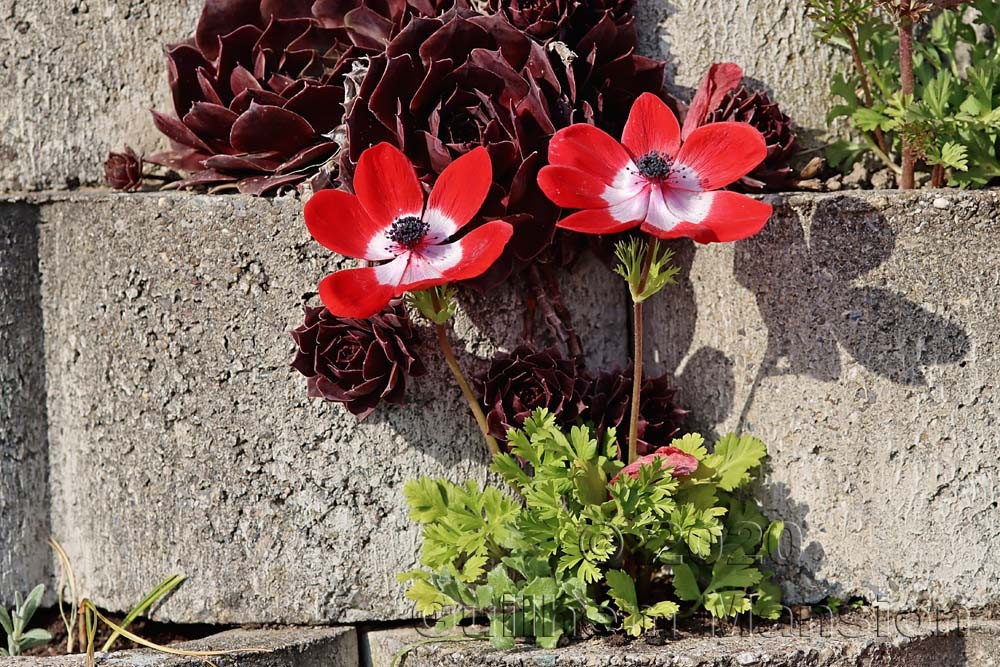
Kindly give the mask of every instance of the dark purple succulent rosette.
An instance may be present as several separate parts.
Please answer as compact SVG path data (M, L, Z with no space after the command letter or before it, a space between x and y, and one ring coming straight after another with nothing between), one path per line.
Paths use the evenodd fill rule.
M604 130L614 136L620 136L634 101L644 93L653 93L664 99L672 107L674 102L663 92L665 62L635 55L638 41L633 19L617 20L608 11L572 46L577 57L572 60L572 76L565 79L564 86L579 118Z
M438 18L415 18L391 41L385 54L375 56L347 118L350 153L344 164L345 177L366 147L385 140L401 148L415 165L422 180L432 182L455 158L483 144L491 157L494 184L478 219L469 228L491 219L503 218L514 226L515 233L506 253L490 271L487 283L496 284L508 276L514 263L529 261L550 243L559 210L534 186L535 176L544 162L548 138L558 127L569 123L569 107L561 98L559 83L543 47L497 15L485 16L464 10L453 10Z
M487 372L477 379L491 435L504 442L508 429L522 427L525 419L537 408L547 408L560 424L574 424L584 408L584 397L589 382L579 373L576 363L565 358L554 348L539 350L523 344L508 354L498 354Z
M342 74L358 51L347 28L326 28L311 14L311 3L261 0L234 2L207 0L194 38L168 48L169 78L176 118L153 111L155 126L172 141L173 149L148 158L152 162L187 172L190 176L173 187L232 185L242 192L260 195L300 183L332 160L340 147L330 134L342 121L344 91Z
M510 23L503 14L484 15L458 7L437 18L414 18L391 40L384 54L375 55L346 118L349 149L342 162L342 176L347 182L359 156L367 147L385 140L401 148L414 163L421 179L430 184L452 160L480 145L485 146L492 161L494 184L481 212L470 228L499 217L514 225L514 235L501 259L473 284L481 288L491 288L549 248L560 212L535 185L538 171L546 162L549 139L556 130L575 122L598 122L609 98L621 95L620 75L658 89L662 84L662 66L647 69L647 62L634 55L634 31L609 30L619 40L605 46L601 31L579 44L585 51L567 68L566 60ZM616 99L626 110L632 99Z
M402 303L396 302L381 313L364 320L336 317L323 307L305 309L305 323L291 332L298 350L291 366L308 378L308 395L344 404L347 409L361 420L369 416L382 401L399 405L404 402L406 376L419 377L425 373L425 367L413 349L418 339Z
M684 426L688 411L676 405L676 392L671 386L671 375L665 374L659 377L644 379L640 392L640 402L638 426L638 454L649 454L658 448L669 444ZM631 405L632 370L600 372L590 384L585 399L586 407L581 416L582 421L591 423L599 433L603 433L609 428L615 428L620 451L627 454L628 429Z
M618 24L630 21L634 0L489 0L487 6L489 13L501 13L516 27L537 40L547 44L553 41L561 41L573 50L578 40L604 17L608 16Z
M355 44L372 51L382 50L391 38L414 17L431 17L438 16L454 7L469 8L468 0L316 0L312 2L305 0L305 4L311 5L312 12L325 28L345 28L350 31Z
M726 94L719 106L708 114L705 123L729 121L748 123L763 134L767 147L767 155L764 161L749 174L738 181L735 188L750 191L775 191L786 190L794 186L797 174L789 165L798 150L797 139L791 118L782 112L777 103L771 101L766 92L750 90L742 86Z

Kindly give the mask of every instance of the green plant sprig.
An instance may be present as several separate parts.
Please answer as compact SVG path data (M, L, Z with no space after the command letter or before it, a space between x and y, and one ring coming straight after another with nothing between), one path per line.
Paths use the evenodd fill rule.
M652 245L652 252L650 256L650 244L639 238L634 237L617 242L615 249L615 255L619 262L614 271L626 280L634 303L642 303L659 292L668 284L675 284L680 268L671 264L675 253L670 249L655 241Z
M918 159L930 168L932 186L984 187L1000 177L998 142L1000 138L1000 41L996 32L1000 21L1000 8L994 0L942 2L880 2L875 8L866 0L809 0L809 16L814 20L818 37L853 52L855 73L835 76L830 90L842 101L828 113L828 122L843 117L865 139L862 143L840 140L831 145L826 154L832 166L845 170L869 149L906 183L912 183L913 166ZM972 18L951 9L972 5ZM968 53L968 67L960 63L957 53ZM894 157L899 155L906 157L902 168Z
M52 639L51 634L46 630L38 628L29 629L29 625L35 613L40 605L45 592L45 586L39 583L25 598L19 592L15 593L15 605L13 610L9 611L5 607L0 607L0 625L6 634L7 642L7 648L0 648L0 656L16 657L22 655L26 651L32 648L49 643Z
M185 580L184 576L175 574L169 576L158 584L136 605L129 612L119 625L126 630L135 620L156 604L161 601L175 589ZM110 652L121 632L115 630L102 647L102 652Z
M784 525L766 520L753 500L743 493L767 452L762 442L752 437L725 436L710 454L701 437L692 433L669 444L697 459L698 467L689 477L675 478L659 457L640 467L636 476L624 473L613 428L599 435L584 425L563 431L546 410L536 410L521 429L508 432L509 451L495 456L492 468L507 483L508 490L469 482L461 487L446 480L424 478L407 483L405 491L413 519L423 527L422 568L399 576L411 585L407 593L420 613L438 616L436 630L446 633L465 619L489 620L489 638L498 648L510 648L518 637L529 637L542 647L554 647L586 623L638 636L653 627L658 619L690 614L702 608L720 619L748 612L772 620L781 613L780 592L759 563L776 551Z
M457 310L457 291L451 284L447 284L426 290L406 293L406 302L432 323L436 325L444 325L452 320Z

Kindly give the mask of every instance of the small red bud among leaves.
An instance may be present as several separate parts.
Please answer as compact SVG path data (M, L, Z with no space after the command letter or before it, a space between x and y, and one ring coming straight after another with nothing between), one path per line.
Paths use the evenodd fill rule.
M621 470L622 471L611 480L612 485L624 474L635 478L639 477L641 467L652 465L658 458L662 468L670 468L672 477L679 478L689 476L697 470L699 463L696 457L672 446L658 448L653 454L641 457Z

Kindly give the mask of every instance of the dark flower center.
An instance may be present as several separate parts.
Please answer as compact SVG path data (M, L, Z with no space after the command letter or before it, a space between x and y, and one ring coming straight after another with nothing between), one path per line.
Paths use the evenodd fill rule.
M670 174L673 163L673 160L665 153L657 151L650 151L639 158L636 162L636 166L640 175L650 180L661 181L666 179Z
M393 241L408 248L413 248L423 239L429 229L429 224L425 222L420 218L415 216L406 216L393 222L388 232L388 237Z

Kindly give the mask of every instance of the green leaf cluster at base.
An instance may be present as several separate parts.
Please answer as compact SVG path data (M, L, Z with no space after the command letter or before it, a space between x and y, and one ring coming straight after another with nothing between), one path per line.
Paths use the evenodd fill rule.
M701 436L690 433L670 445L697 459L698 467L692 474L675 476L664 457L654 457L634 475L622 472L613 428L596 440L588 427L576 426L564 433L546 410L537 410L521 429L508 432L509 452L495 456L492 469L503 477L510 489L424 478L407 483L405 490L413 519L423 526L422 568L399 576L411 584L407 594L422 614L439 615L438 630L447 630L468 618L489 617L491 641L499 648L510 648L517 637L529 637L549 649L587 625L639 635L653 628L656 621L705 610L719 619L749 613L772 620L780 614L780 590L760 567L760 561L776 552L783 528L782 522L768 522L752 499L736 493L745 488L766 455L765 444L750 436L727 435L709 453Z

